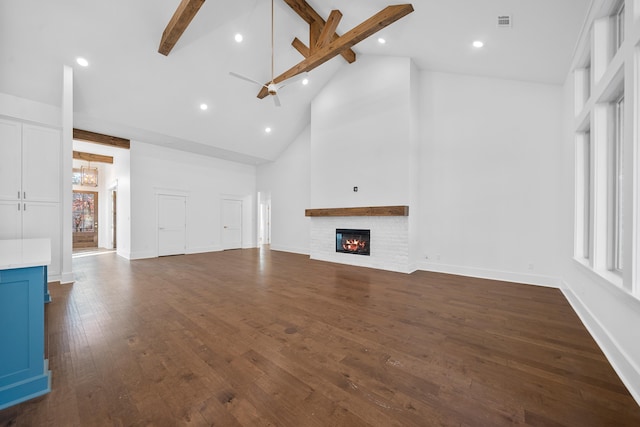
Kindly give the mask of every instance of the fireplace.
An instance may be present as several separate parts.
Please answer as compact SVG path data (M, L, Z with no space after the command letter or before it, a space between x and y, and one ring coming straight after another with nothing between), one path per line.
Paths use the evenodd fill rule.
M370 230L358 229L336 229L336 252L370 256Z

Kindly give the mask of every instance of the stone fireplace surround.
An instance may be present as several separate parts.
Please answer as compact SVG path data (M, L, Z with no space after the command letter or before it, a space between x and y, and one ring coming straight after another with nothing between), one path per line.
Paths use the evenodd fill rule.
M352 208L320 209L307 209L304 215L311 217L310 236L310 258L318 260L407 273L411 273L409 253L409 233L408 206L382 206L380 207ZM335 252L335 233L338 228L361 229L369 229L371 233L370 256L355 256L351 254Z

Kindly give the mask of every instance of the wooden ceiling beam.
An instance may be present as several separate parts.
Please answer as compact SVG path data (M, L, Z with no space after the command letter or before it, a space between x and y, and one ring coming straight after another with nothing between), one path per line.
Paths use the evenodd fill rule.
M333 36L336 32L337 27L343 15L339 10L332 10L321 32L315 45L316 48L319 49L327 45L333 38Z
M79 129L73 128L73 139L105 145L117 148L130 149L130 140L122 138L112 136Z
M310 25L315 21L324 22L323 18L304 0L284 0L286 4L290 6L302 19Z
M73 151L73 159L83 160L85 161L103 163L113 164L113 156L108 156L82 152L77 151Z
M168 24L163 32L158 52L166 56L169 54L201 7L205 0L182 0Z
M317 44L321 33L323 28L321 23L315 21L310 24L309 29L309 42L310 54L313 54L317 49Z
M304 0L284 0L286 4L290 6L301 18L311 26L316 22L321 30L326 24L325 20ZM346 49L340 53L348 63L353 63L356 59L356 53L351 49ZM310 38L311 42L310 43L311 50L313 50L315 44L311 36ZM332 41L337 39L339 36L335 32L332 36Z
M303 72L308 72L338 55L343 51L350 48L361 41L410 13L414 10L411 4L389 6L384 9L320 49L293 67L273 79L275 83L279 83ZM266 88L263 88L258 95L258 98L263 98L268 95Z
M305 58L307 58L310 54L310 49L301 41L296 37L292 42L292 46Z

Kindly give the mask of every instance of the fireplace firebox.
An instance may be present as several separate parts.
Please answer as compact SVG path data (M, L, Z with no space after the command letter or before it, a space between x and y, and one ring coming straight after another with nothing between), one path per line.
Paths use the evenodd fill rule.
M336 229L336 252L363 255L370 256L370 230L356 229Z

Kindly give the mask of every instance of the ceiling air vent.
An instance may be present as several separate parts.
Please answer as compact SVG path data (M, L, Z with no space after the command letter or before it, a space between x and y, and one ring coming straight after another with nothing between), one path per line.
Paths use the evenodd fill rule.
M500 28L508 28L512 27L512 17L509 15L499 15L497 18L497 27Z

